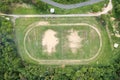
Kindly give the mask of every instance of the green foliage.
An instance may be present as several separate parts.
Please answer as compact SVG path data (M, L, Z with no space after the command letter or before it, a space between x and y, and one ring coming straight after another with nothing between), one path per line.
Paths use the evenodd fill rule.
M36 1L30 0L4 0L6 1L0 0L0 12L7 13L12 13L13 8L12 4L17 3L24 3L31 4L35 6L37 10L42 11L42 12L47 11L48 7L49 6L45 3L39 0L34 0Z
M74 3L84 2L88 0L53 0L53 1L64 4L76 4Z
M17 79L18 75L17 77L17 72L19 71L15 71L20 67L21 67L21 62L19 58L18 59L16 52L17 54L17 52L14 40L13 37L14 39L13 35L14 37L13 32L13 28L11 22L6 20L7 19L1 18L0 19L0 75L1 79L9 80L16 79Z
M92 7L92 11L95 12L101 11L101 7L97 5L95 5Z
M113 7L114 6L113 12L115 15L114 16L118 19L120 19L120 0L113 0L113 5L114 3Z
M12 3L16 3L21 1L19 0L0 0L0 12L7 13L11 13L12 12L12 8L11 7Z
M49 6L45 3L39 0L36 0L34 4L34 5L37 9L38 10L43 11L41 12L47 11L48 7Z
M9 8L10 4L0 1L0 12L9 13L10 13L10 6Z
M116 57L114 59L113 66L117 75L116 77L118 77L118 80L120 79L120 51L119 49L116 53Z
M120 21L118 24L117 30L120 32Z

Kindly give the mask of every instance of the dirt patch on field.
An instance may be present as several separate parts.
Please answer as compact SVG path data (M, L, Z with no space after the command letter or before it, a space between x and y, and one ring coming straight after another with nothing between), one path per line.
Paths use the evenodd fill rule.
M48 55L51 55L51 53L56 52L56 46L59 42L58 38L56 36L57 32L54 31L50 29L46 30L48 31L45 31L42 41L43 51L48 53Z
M49 23L45 21L41 21L37 24L40 25L48 25Z
M68 38L69 46L72 52L72 53L76 53L79 48L81 48L82 44L81 43L83 39L84 38L81 38L78 34L79 31L77 31L72 29L67 32L71 33L66 37Z

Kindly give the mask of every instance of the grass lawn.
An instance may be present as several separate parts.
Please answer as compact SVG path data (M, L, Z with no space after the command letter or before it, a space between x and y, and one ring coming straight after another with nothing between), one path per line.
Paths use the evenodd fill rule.
M29 29L28 26L38 21L46 21L50 23L51 24L70 23L87 23L94 26L100 31L102 38L102 48L99 54L95 60L91 61L90 65L91 64L109 64L111 61L111 57L113 56L112 51L111 49L109 40L105 27L101 25L101 24L97 22L95 17L80 17L76 18L18 18L16 21L15 29L16 31L16 39L18 47L19 53L23 59L24 60L31 63L38 63L30 59L24 50L24 46L23 42L24 36L27 30ZM63 48L64 54L58 54L61 53L61 46L60 44L58 45L56 55L52 55L51 57L48 57L45 55L29 53L33 56L38 59L79 59L88 58L94 55L96 51L94 50L97 50L96 47L98 48L99 42L99 37L98 39L97 34L93 33L93 34L89 32L93 29L88 28L90 27L82 26L43 26L41 27L36 27L29 35L31 38L31 44L28 43L30 42L26 42L29 51L31 52L40 53L40 46L38 49L35 45L34 47L35 42L41 41L41 38L38 38L38 36L43 36L40 34L43 34L44 31L50 28L58 32L58 36L57 34L56 36L60 37L61 42L59 43L63 44L67 43L66 38L65 40L66 33L68 29L73 28L80 31L78 35L82 36L86 34L84 33L87 32L87 37L84 36L89 42L88 46L86 46L82 47L83 52L86 53L84 56L81 56L82 53L81 54L73 55L73 54L69 56L67 55L71 53L72 52L68 49ZM35 31L35 34L39 34L37 35L37 41L34 40L35 36L33 34L34 34ZM80 50L79 49L78 53L82 52ZM83 30L81 31L79 30ZM62 35L64 36L61 36ZM84 42L83 43L84 45ZM91 49L93 50L90 50ZM83 63L84 65L84 62Z
M29 8L21 7L17 7L13 8L13 14L38 14L40 12L36 10L34 6L33 6Z

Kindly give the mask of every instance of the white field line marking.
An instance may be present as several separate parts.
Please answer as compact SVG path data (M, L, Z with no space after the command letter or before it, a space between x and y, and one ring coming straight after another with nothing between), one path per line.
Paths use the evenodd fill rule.
M31 56L27 50L26 47L26 43L25 45L26 41L26 38L28 34L32 29L41 25L43 24L39 24L39 25L35 23L29 26L30 28L29 29L26 33L24 37L24 49L27 54L29 57L30 58L35 61L39 63L40 64L81 64L83 61L84 63L83 64L86 64L95 59L99 54L101 50L102 46L102 38L100 33L98 29L93 26L86 23L82 23L72 24L51 24L51 26L55 26L58 25L62 26L75 25L85 25L90 27L96 31L99 37L100 41L100 45L98 50L96 54L94 54L96 55L88 59L74 60L43 60L37 59ZM34 24L35 27L33 27ZM38 23L39 23L39 22L38 21ZM46 23L46 25L47 25L47 24ZM49 24L48 23L48 25L49 25ZM36 25L37 25L37 26L36 27Z

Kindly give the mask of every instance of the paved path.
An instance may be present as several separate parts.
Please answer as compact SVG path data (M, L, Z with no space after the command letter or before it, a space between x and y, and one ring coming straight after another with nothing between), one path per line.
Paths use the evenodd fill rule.
M55 2L52 0L40 0L51 5L64 9L71 9L80 7L90 5L103 1L104 0L88 0L88 1L75 4L71 4L67 5L66 4L62 4Z

